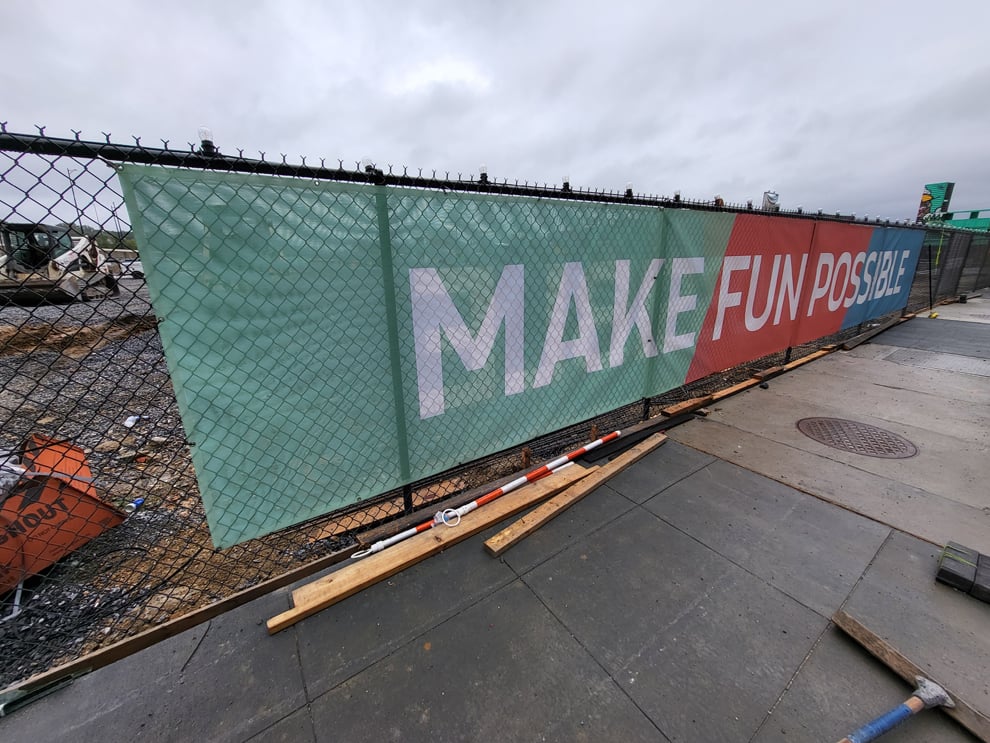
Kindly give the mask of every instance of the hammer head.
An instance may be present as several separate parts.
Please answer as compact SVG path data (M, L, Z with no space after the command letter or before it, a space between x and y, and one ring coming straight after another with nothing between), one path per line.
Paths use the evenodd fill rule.
M938 706L944 706L950 708L955 707L954 703L948 693L939 684L920 676L915 678L918 687L913 695L922 701L926 708Z

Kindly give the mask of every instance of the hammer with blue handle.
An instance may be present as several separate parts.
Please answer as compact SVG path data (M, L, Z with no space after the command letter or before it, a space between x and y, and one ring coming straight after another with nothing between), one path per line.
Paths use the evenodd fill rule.
M882 715L867 723L849 735L840 740L839 743L864 743L875 740L896 726L924 709L939 706L954 707L954 703L948 693L936 683L919 675L916 679L918 688L906 701Z

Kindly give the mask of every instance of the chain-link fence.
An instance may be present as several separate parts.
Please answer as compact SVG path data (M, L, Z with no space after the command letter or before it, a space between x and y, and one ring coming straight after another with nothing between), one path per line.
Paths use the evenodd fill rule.
M987 233L940 227L927 228L907 307L908 311L917 311L980 289L990 286L990 237Z
M617 278L593 260L602 241L644 246L630 254L629 294L649 269L659 210L642 207L681 207L698 212L751 213L748 207L530 184L343 164L223 156L208 145L191 145L188 150L84 141L0 132L0 208L4 270L0 280L0 447L5 448L0 519L0 651L5 659L0 687L238 593L354 543L357 533L566 451L590 436L656 415L667 405L719 389L763 369L858 332L859 326L760 358L659 394L581 381L586 399L560 418L574 421L589 399L600 400L589 421L527 432L528 443L479 458L457 455L464 463L427 478L438 460L424 443L386 449L365 434L384 420L412 407L411 427L425 426L436 407L429 382L397 386L391 365L421 363L420 349L400 347L397 328L427 322L378 293L398 266L421 282L385 287L398 295L433 291L445 265L472 265L463 248L467 221L488 233L503 269L486 297L443 280L468 326L485 329L500 286L509 294L520 289L511 269L548 252L561 262L586 259L586 275L573 274L570 293L597 307L596 286L615 286ZM254 462L300 498L282 506L287 525L337 506L333 513L222 549L213 548L202 499L233 492L260 492L274 484L222 467L234 455ZM908 303L912 310L990 283L987 235L928 229ZM469 453L482 440L517 438L521 420L545 420L532 396L507 421L476 421L469 404L445 445ZM141 221L128 213L117 171L121 162L177 168L143 205ZM380 465L357 474L364 489L340 498L331 487L316 504L303 491L316 472L347 472L359 455ZM498 336L505 343L486 385L513 393L511 339ZM562 324L552 345L550 317L539 346L578 355L571 343L591 331ZM432 274L402 263L415 242L437 245ZM232 235L252 250L223 258L230 271L216 274L217 234ZM224 313L232 296L240 304L223 331L202 322L190 303ZM183 237L170 226L184 215L191 194L197 204L193 243L181 248ZM276 197L232 173L292 178ZM301 209L334 226L333 235L310 234L297 219ZM537 378L566 373L527 346ZM497 346L494 333L485 349L480 333L462 344L462 360ZM468 389L449 377L441 389L452 409ZM292 182L333 183L325 198L307 202L319 188L292 189ZM311 402L306 415L281 413L289 397ZM682 240L700 239L702 228L681 219ZM830 220L824 215L774 212L795 222ZM331 254L318 249L344 231L350 239ZM225 180L204 190L202 173L224 171ZM686 301L664 311L674 315L672 349ZM326 312L316 320L303 309L326 297ZM156 223L154 211L169 188L171 201ZM693 267L682 263L678 281L688 288ZM146 230L140 256L131 226ZM499 195L498 209L470 194ZM436 315L430 322L453 327L458 319ZM385 201L369 184L394 187ZM230 384L216 386L210 370L221 372ZM356 316L336 313L341 305L359 308ZM139 177L129 198L141 203ZM235 222L228 210L243 201Z

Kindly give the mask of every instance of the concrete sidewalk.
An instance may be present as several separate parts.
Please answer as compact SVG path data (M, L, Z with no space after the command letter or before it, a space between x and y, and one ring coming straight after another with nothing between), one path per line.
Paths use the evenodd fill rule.
M0 721L0 738L13 741L518 741L833 741L903 700L911 690L831 625L829 617L842 606L975 706L990 712L990 606L933 581L938 544L950 538L990 553L990 463L987 434L990 417L990 376L966 360L988 363L990 324L953 321L948 306L937 320L917 319L893 329L852 353L837 353L720 403L711 416L671 430L671 440L496 560L481 549L484 533L271 637L264 621L289 607L288 590L281 590L87 676ZM884 460L834 450L799 433L794 423L809 416L852 418L902 435L919 449L912 459ZM963 741L973 739L940 712L926 712L883 739L891 741ZM979 315L978 299L966 311Z

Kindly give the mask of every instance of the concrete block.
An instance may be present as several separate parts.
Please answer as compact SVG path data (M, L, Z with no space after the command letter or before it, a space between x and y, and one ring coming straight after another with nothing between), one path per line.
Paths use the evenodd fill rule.
M969 592L973 586L976 576L979 553L962 545L950 541L943 549L939 557L936 580L964 592Z
M971 596L985 602L990 603L990 555L981 554L979 555L975 578L973 585L969 592Z
M961 558L968 562L977 563L980 554L977 550L955 542L950 541L946 545L943 551L951 551L957 558Z

